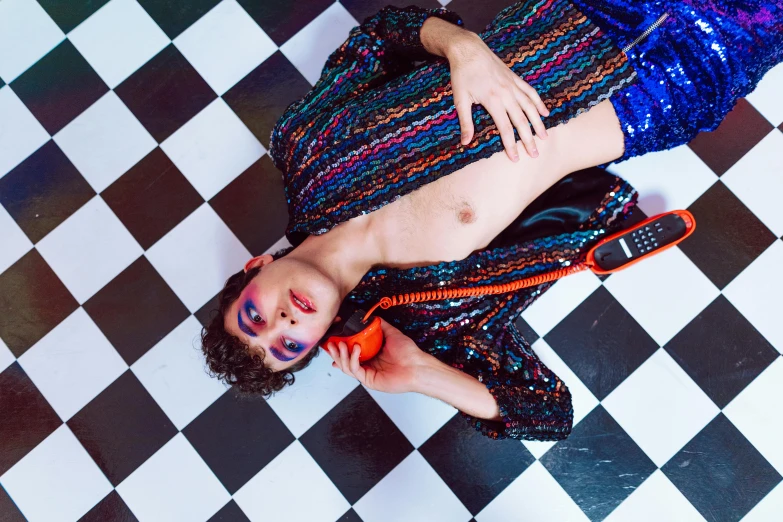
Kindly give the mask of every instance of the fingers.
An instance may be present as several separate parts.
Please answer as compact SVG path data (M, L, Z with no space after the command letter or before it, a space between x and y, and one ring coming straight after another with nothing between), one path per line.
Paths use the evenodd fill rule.
M524 92L517 90L515 93L517 103L524 111L527 116L528 121L530 121L538 136L543 139L547 138L547 133L540 115L537 110L535 105L531 100Z
M533 101L536 108L539 113L545 116L549 116L549 111L535 89L514 73L515 82L523 92L525 94Z
M359 356L361 351L359 345L355 343L352 353L349 355L347 344L341 340L336 347L333 342L327 344L327 351L334 360L332 366L338 368L345 373L362 381L364 370L359 363Z
M455 96L455 103L461 130L461 144L466 145L469 143L473 136L474 131L472 117L472 103L468 97L460 97L458 100Z
M519 159L516 146L516 140L513 132L514 128L509 120L506 108L501 102L495 100L491 105L485 104L485 108L492 118L501 137L502 142L510 159L516 163Z
M508 105L509 107L508 112L516 128L525 148L530 156L534 158L538 156L538 153L532 133L528 123L528 120L519 105L509 102ZM532 108L532 103L528 101L528 103Z

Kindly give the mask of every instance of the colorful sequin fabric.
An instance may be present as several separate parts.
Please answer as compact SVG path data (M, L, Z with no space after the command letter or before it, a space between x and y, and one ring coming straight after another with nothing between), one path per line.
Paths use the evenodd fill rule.
M779 0L686 0L678 1L596 0L574 0L575 4L622 48L634 41L641 31L665 13L669 16L643 40L627 52L628 58L639 76L639 80L611 99L625 136L625 153L617 162L649 152L668 149L691 141L700 131L713 131L739 99L752 91L766 72L783 59L783 2Z
M419 31L426 17L435 15L462 26L459 16L445 9L395 8L390 6L364 21L329 58L314 89L287 109L273 130L269 155L283 173L290 218L286 234L294 248L310 234L322 234L343 221L372 211L470 163L504 149L490 115L479 105L473 106L474 140L466 147L459 143L459 123L453 103L447 60L430 55L421 47ZM644 82L667 80L668 66L646 60L642 43L632 50L639 53L633 64L614 41L630 42L655 20L657 11L630 5L635 20L603 1L602 22L616 30L622 23L609 24L612 15L628 24L628 33L607 33L573 2L563 0L519 1L500 12L479 36L503 61L539 92L552 113L542 121L548 128L564 122L607 98L615 105L626 135L626 157L667 147L688 133L681 130L649 130L653 126L667 126L666 120L653 120L654 106L657 87L639 84L636 67L646 68ZM573 419L571 396L567 386L538 357L513 324L518 315L553 284L549 283L504 294L422 302L375 311L439 360L478 378L497 401L503 421L482 419L460 412L475 429L492 439L561 440L570 435ZM606 195L580 230L475 252L463 260L407 269L376 268L368 273L346 299L368 309L383 297L438 288L454 288L501 284L578 263L598 240L619 229L636 202L637 192L621 179L606 173ZM695 108L687 102L687 108L709 115L713 105ZM705 54L705 48L692 46L692 52ZM279 257L291 251L291 247L273 254ZM704 30L693 21L689 30ZM696 38L678 33L689 42Z
M271 133L270 157L283 174L290 219L285 235L294 246L310 234L322 234L339 223L374 210L422 186L505 148L489 113L480 105L473 106L474 138L468 146L461 145L459 120L452 96L448 60L427 53L420 41L419 30L428 16L437 16L463 26L460 16L446 9L400 8L388 6L353 29L346 41L330 55L315 86L306 96L290 105ZM591 108L634 80L635 73L614 43L570 2L562 0L520 1L501 11L479 36L512 70L535 88L551 112L543 120L546 127L556 126ZM417 60L427 60L418 66L413 65Z

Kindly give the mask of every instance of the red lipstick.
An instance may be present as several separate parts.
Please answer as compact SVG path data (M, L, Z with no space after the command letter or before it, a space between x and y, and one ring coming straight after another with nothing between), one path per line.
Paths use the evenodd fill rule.
M310 314L316 311L311 302L306 298L297 292L290 290L289 293L291 301L299 310L306 314ZM303 308L294 298L294 296L300 301L306 304L310 309Z

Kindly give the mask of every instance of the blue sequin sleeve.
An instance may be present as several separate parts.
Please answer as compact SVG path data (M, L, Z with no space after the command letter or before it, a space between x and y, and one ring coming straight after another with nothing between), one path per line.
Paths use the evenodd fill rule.
M269 154L277 168L285 172L289 166L282 164L285 154L277 154L283 138L301 125L307 125L314 116L333 114L325 107L338 107L348 99L358 96L367 90L377 87L414 68L414 62L434 57L422 46L420 31L427 18L435 16L459 26L465 26L459 15L442 7L433 9L423 8L413 5L402 8L389 5L351 30L347 39L329 56L315 85L303 98L292 103L278 120L271 134Z

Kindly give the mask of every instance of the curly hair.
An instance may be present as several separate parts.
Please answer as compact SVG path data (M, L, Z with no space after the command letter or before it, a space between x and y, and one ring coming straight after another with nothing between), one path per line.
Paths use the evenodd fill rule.
M202 331L201 335L202 351L205 356L210 375L222 380L244 394L262 394L265 398L295 382L294 373L307 367L320 350L315 346L297 362L284 370L276 371L264 366L264 356L251 352L248 345L226 331L224 323L225 313L247 285L262 269L257 267L244 272L240 271L230 276L218 297L218 309L212 311L217 313ZM291 251L294 247L288 247L273 254L273 259L278 259Z

